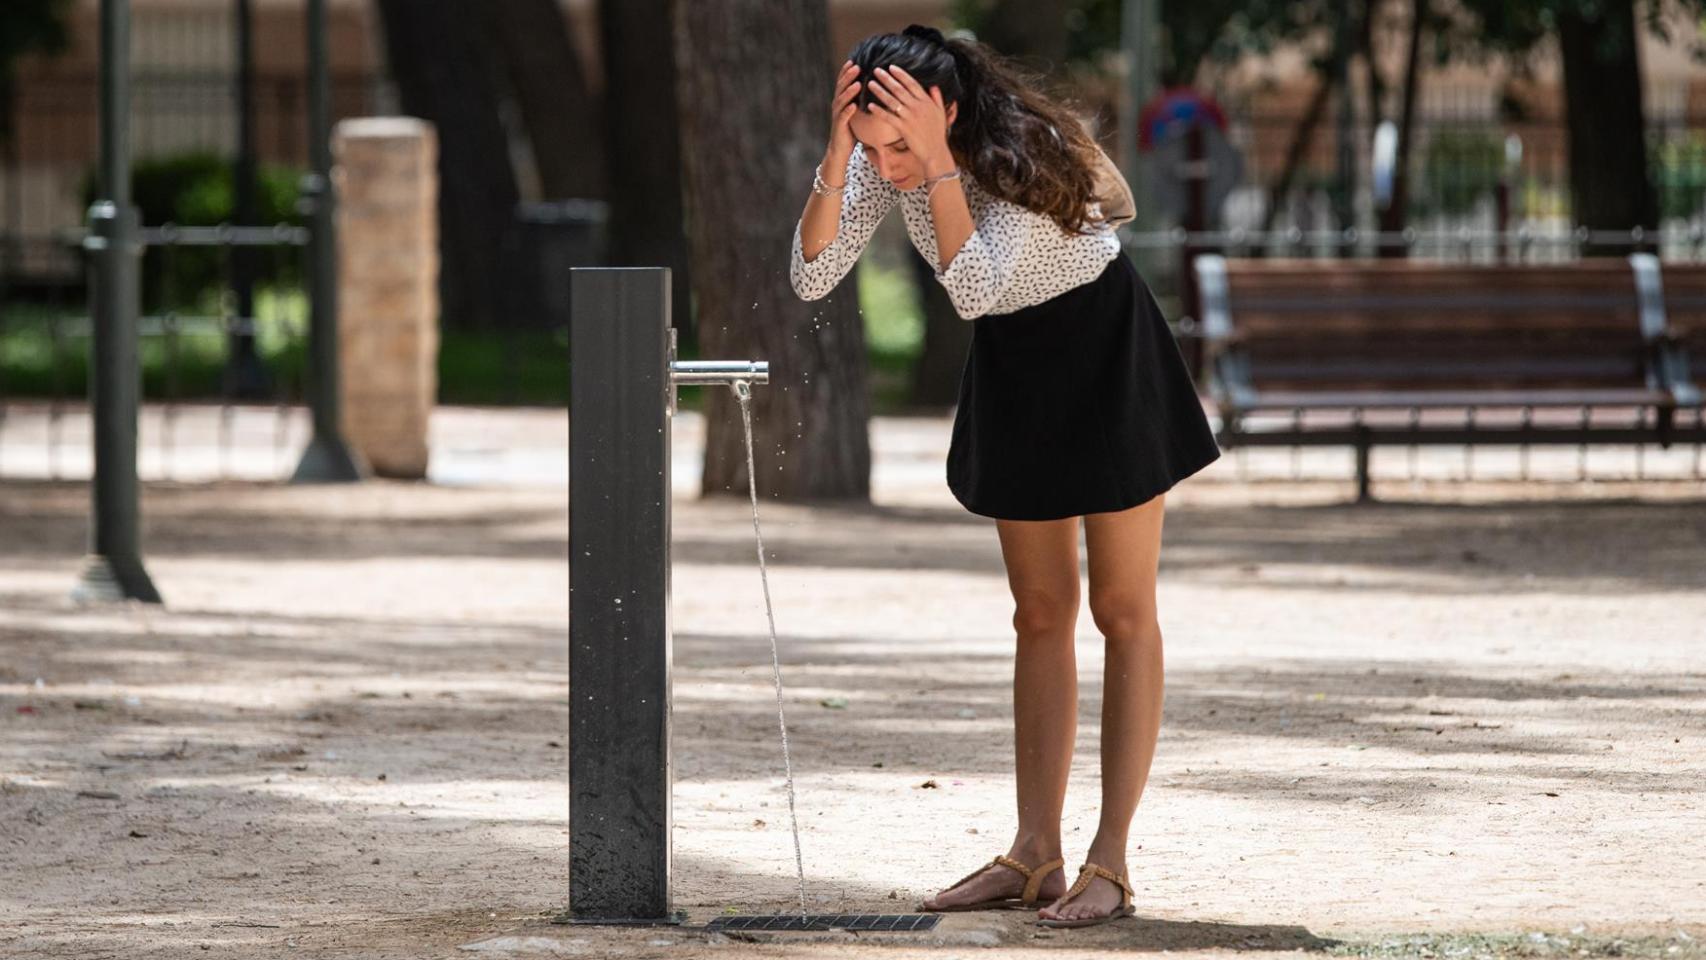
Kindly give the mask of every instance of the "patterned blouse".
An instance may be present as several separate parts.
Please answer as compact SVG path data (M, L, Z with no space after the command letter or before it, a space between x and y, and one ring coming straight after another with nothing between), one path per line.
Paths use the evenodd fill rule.
M958 315L968 321L985 314L1007 314L1042 302L1098 277L1122 248L1113 227L1099 226L1083 234L1064 233L1051 218L987 193L963 170L961 182L975 227L944 271L940 269L934 226L925 189L902 191L880 175L861 149L855 149L848 160L837 235L811 262L804 261L799 223L793 233L790 275L795 294L806 301L825 297L852 268L879 223L899 199L909 237L945 288Z

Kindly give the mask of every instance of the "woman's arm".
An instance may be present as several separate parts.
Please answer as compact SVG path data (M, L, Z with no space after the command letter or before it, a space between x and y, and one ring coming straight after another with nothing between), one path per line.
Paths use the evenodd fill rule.
M967 233L954 256L934 274L946 291L961 319L971 320L988 312L1000 301L1014 275L1017 263L1030 238L1031 231L1036 228L1037 215L1007 201L991 198L983 210L982 219ZM939 196L945 183L936 189ZM963 194L958 204L964 208Z
M958 177L937 182L930 186L929 203L937 243L939 263L934 266L938 275L947 270L962 246L975 230L975 224ZM934 177L955 171L956 165L951 155L943 159L933 159L925 164L925 177Z
M834 171L825 163L822 178L833 187L839 181L844 184L844 193L823 196L814 192L809 199L794 234L790 260L790 278L796 294L803 300L818 300L832 291L852 268L874 232L896 200L899 192L876 172L860 151L853 151L840 171Z
M810 193L800 220L799 233L801 238L802 258L805 262L811 262L833 241L838 233L843 196L841 192L821 194L814 190ZM827 157L821 168L824 182L835 188L844 188L847 176L844 163L836 173L831 165L835 161Z

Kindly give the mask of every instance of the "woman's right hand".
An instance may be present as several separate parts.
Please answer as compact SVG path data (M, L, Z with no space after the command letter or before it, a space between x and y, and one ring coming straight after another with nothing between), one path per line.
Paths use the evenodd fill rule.
M859 67L850 61L846 61L837 78L836 90L832 103L832 121L828 145L822 172L823 179L832 186L838 186L855 144L849 121L857 107L855 99L861 87L858 81Z

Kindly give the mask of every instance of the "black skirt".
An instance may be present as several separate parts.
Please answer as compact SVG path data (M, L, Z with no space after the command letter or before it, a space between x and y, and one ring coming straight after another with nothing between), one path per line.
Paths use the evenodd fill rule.
M963 373L947 462L947 484L957 500L972 513L998 519L1049 520L1125 509L1146 502L1217 459L1220 452L1183 357L1148 286L1122 250L1098 278L1019 311L978 317Z

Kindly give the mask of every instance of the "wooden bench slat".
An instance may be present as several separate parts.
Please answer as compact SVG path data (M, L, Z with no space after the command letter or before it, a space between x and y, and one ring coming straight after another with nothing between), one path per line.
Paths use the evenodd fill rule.
M1666 391L1645 389L1488 391L1484 390L1441 391L1431 390L1393 390L1381 389L1349 391L1259 391L1247 402L1240 405L1242 410L1311 408L1322 407L1345 408L1513 407L1555 407L1664 405L1670 401Z

